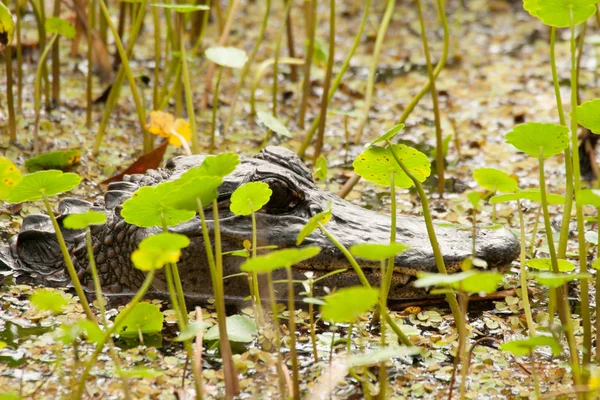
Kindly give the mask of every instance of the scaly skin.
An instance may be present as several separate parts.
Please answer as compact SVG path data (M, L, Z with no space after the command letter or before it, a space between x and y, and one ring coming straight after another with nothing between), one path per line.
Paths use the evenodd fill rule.
M313 181L310 173L293 152L280 147L268 147L255 157L243 159L234 172L225 178L219 190L219 203L223 251L243 249L243 241L251 238L251 217L235 216L229 210L229 195L241 184L252 181L261 181L269 184L273 192L271 200L256 216L259 246L276 244L279 248L294 247L298 232L312 216L321 211L331 200L333 216L326 228L346 246L361 243L389 243L390 217L361 208L317 187ZM93 246L103 288L108 294L134 294L145 275L131 266L130 255L144 237L160 232L159 228L140 228L126 223L120 216L121 204L140 186L153 185L169 179L175 179L190 168L201 164L205 156L176 157L162 169L126 177L124 182L111 184L105 196L94 204L74 199L65 199L58 205L61 218L70 213L79 212L92 208L107 213L107 224L92 228ZM32 215L25 217L21 232L10 247L0 248L0 266L18 271L29 280L52 286L67 286L68 280L59 249L47 216ZM396 257L394 278L389 297L391 301L427 297L427 292L412 286L411 281L418 272L437 272L433 255L423 220L417 217L398 215L397 241L409 245L411 249ZM198 217L170 229L190 237L191 243L178 263L185 293L191 302L198 302L212 296L210 277L199 227ZM477 236L477 257L485 260L490 268L505 269L519 254L519 243L513 234L505 229L479 229ZM336 269L350 267L344 257L320 231L314 231L302 245L319 245L322 249L321 255L294 267L295 279L304 280L306 271L313 271L317 277ZM463 260L471 256L472 246L471 231L439 226L436 230L448 272L457 272ZM83 283L92 292L92 280L88 270L84 232L63 230ZM225 280L225 293L229 301L239 301L248 295L248 284L245 276ZM316 295L322 294L324 285L330 288L361 284L355 274L349 271L321 281L315 291ZM239 273L240 257L224 256L224 276ZM361 263L371 284L379 286L379 264ZM157 294L165 294L167 290L164 276L158 274L151 289ZM279 285L277 297L286 297L286 285ZM212 231L212 210L205 209L209 227ZM273 279L285 279L285 272L281 271ZM298 284L295 292L304 291Z

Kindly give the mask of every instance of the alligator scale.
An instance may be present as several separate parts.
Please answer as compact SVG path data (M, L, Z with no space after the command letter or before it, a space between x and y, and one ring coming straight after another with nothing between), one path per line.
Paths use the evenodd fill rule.
M390 217L361 208L317 187L314 183L310 172L294 153L282 147L268 147L255 156L243 159L234 172L227 176L219 190L219 213L223 252L241 249L244 241L251 238L251 218L233 215L229 210L229 196L239 185L253 181L266 182L273 191L271 200L256 216L259 245L275 245L281 248L294 247L298 233L311 217L322 210L331 200L333 217L326 226L345 246L361 243L389 243ZM130 256L142 239L158 232L160 228L141 228L126 223L120 216L121 206L140 186L152 185L179 177L182 173L201 164L206 156L188 156L172 159L164 168L126 177L125 181L110 184L105 196L94 203L73 199L63 199L59 204L60 221L65 215L93 209L107 214L106 225L92 227L93 247L103 289L107 295L126 295L135 293L145 276L131 265ZM0 247L0 269L12 269L29 282L35 282L50 286L69 286L69 280L50 220L46 215L28 215L24 219L21 231L8 247ZM437 272L424 221L420 218L399 214L397 224L397 241L409 245L411 249L396 257L394 278L390 292L390 300L400 300L427 296L423 290L414 288L411 282L418 272ZM212 286L197 217L170 230L187 235L192 241L178 262L184 290L190 302L200 302L212 296ZM505 229L481 230L476 234L477 257L485 260L490 268L501 269L507 267L519 255L519 244L513 234ZM312 271L318 276L339 268L349 268L347 261L334 245L318 230L304 241L303 245L318 245L323 249L318 256L294 267L295 279L304 280L306 271ZM461 262L472 254L472 239L470 231L438 226L436 231L448 272L458 271ZM63 229L64 234L83 285L92 291L92 279L88 268L84 231ZM248 296L248 280L241 276L224 280L226 298L233 303ZM323 285L332 288L361 284L351 270L320 281L316 295L323 294ZM243 257L223 256L224 276L238 274ZM379 285L379 264L361 263L372 285ZM168 292L164 276L158 273L151 292L162 295ZM212 208L206 208L206 215L210 228L212 224ZM284 285L279 285L278 296L286 296Z

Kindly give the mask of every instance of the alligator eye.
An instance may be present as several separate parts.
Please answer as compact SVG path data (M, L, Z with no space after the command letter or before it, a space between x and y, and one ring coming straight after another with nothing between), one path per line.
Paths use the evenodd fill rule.
M296 207L304 198L303 194L293 189L283 180L271 178L268 178L263 181L267 183L272 191L272 194L269 201L263 208L268 214L275 214L284 213Z

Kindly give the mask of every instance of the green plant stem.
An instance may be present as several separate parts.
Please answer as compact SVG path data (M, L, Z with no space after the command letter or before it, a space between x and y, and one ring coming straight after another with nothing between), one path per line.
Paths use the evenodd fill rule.
M329 102L328 99L328 92L329 94L333 67L335 51L335 0L330 0L329 40L329 45L327 63L320 108L319 121L319 126L315 148L313 156L313 162L315 163L320 155L324 142L325 127L327 115L327 110Z
M181 281L178 268L176 263L171 263L166 265L165 266L165 274L167 278L167 282L169 285L169 291L172 295L176 295L176 299L172 298L171 301L176 300L173 305L175 309L180 317L181 330L187 325L188 319L188 314L184 295ZM163 232L168 233L168 227L164 215L161 211L161 217ZM169 284L169 275L172 279L171 284Z
M254 303L258 324L260 326L264 325L264 316L262 310L260 291L258 283L258 274L255 272L251 272L251 281L250 290L252 298ZM252 258L256 258L257 242L257 237L256 218L254 210L251 214L252 226Z
M203 10L202 13L203 13L202 18L201 29L199 33L195 44L191 51L191 55L196 55L202 44L209 18L210 14L210 10ZM211 0L208 0L205 2L207 7L211 7Z
M5 65L6 71L7 85L7 96L9 123L9 137L11 141L16 141L16 122L14 106L13 85L12 57L12 49L9 44L4 51ZM21 81L19 79L19 84Z
M214 240L215 252L215 268L217 276L216 282L217 284L214 289L218 323L221 356L223 360L223 369L227 396L231 398L238 395L240 390L237 371L233 362L231 346L228 337L226 326L226 313L224 299L223 276L222 253L220 228L220 224L218 214L218 202L215 200L212 207L213 217Z
M539 380L537 375L536 368L535 358L533 349L532 349L529 356L530 360L530 367L532 375L533 385L534 383L535 396L538 400L542 398L541 395L539 384Z
M153 110L159 110L160 100L160 91L159 91L161 56L161 39L160 18L159 11L158 7L152 7L152 12L154 28L154 69L153 74L154 78L153 87Z
M368 288L371 288L371 286L356 260L344 245L334 236L329 232L321 222L317 223L321 230L329 239L342 253L350 263L358 277L362 285ZM407 346L412 346L412 342L408 338L401 330L389 314L388 310L380 306L380 309L384 310L382 315L386 321L402 343Z
M34 101L35 117L33 133L33 141L34 139L33 150L34 154L38 154L40 150L39 135L39 126L41 103L41 80L42 74L46 59L51 48L58 36L58 34L54 34L51 38L47 45L44 49L40 57L36 71L34 95Z
M520 273L521 295L523 302L523 306L529 333L529 336L532 337L536 334L534 321L532 317L531 308L528 292L527 276L526 257L525 230L523 211L522 210L520 201L517 199L517 207L519 216L520 230L520 243L521 247L520 258Z
M366 23L370 8L371 0L366 0L365 3L363 14L358 31L355 37L349 53L331 85L331 88L328 93L327 100L327 106L329 105L336 91L341 83L342 79L350 64L350 62L359 45ZM313 121L298 152L299 157L304 157L306 150L311 143L315 133L320 124L321 117L319 113ZM345 125L347 125L347 117L345 120Z
M20 2L16 1L15 7L16 21L16 29L15 33L16 39L16 50L17 72L17 112L22 115L22 100L23 82L22 43L22 29L21 31L22 23L22 11ZM7 78L7 84L11 81ZM6 63L7 66L11 64ZM8 69L7 72L8 75Z
M390 175L390 199L391 213L390 218L391 222L390 233L390 244L395 244L397 235L397 205L396 194L395 175L392 171ZM387 308L387 300L393 277L395 261L394 255L387 260L387 267L385 270L384 280L382 284L381 291L383 305Z
M315 326L314 313L314 305L311 301L308 306L309 310L309 322L311 341L314 361L315 363L319 361L318 351L317 346L317 342ZM309 290L308 297L312 299L313 295L314 281L312 275L307 279L309 279Z
M600 290L596 290L595 295L595 312L596 318L595 322L596 332L595 330L596 335L595 339L596 347L595 359L596 363L600 363ZM595 280L595 288L600 288L600 273L596 273ZM597 209L597 225L599 231L600 229L600 209ZM600 245L597 249L597 254L596 259L600 258Z
M227 134L235 115L237 101L239 97L239 93L244 84L251 67L253 63L259 48L262 43L268 23L268 19L271 8L271 0L265 0L265 13L263 18L258 36L248 58L248 60L242 69L240 75L239 82L233 92L234 93L231 100L230 112L223 131L225 136Z
M389 141L388 141L388 146L394 158L405 174L412 180L419 195L423 210L423 215L426 225L428 235L434 256L438 272L442 274L447 274L447 272L444 261L435 232L426 193L418 180L404 164ZM462 317L456 297L453 293L447 293L446 297L456 322Z
M43 195L43 199L48 215L50 218L55 231L56 237L62 253L66 267L76 293L79 298L82 307L86 316L86 318L95 323L96 319L90 307L80 282L71 258L60 227L52 210L52 207L48 199L44 193ZM52 46L48 46L49 49Z
M437 90L436 91L435 78L432 66L427 37L420 0L415 0L419 17L420 26L423 45L430 85L430 91L432 100L435 124L436 142L436 168L438 176L438 193L443 195L445 186L444 174L445 162L444 158L442 133Z
M379 394L379 398L386 399L387 385L388 375L387 371L386 362L384 361L379 364L379 371L378 380L380 388ZM380 326L381 348L385 348L386 344L385 331L385 325L384 321L380 321ZM381 316L382 312L382 308L386 307L387 301L387 293L384 297L383 286L380 290L380 307L378 311ZM381 273L380 271L381 276L385 276L387 278L388 275L386 269L386 260L381 260L380 265ZM393 268L394 264L392 263L391 268L389 264L387 269ZM395 239L394 241L390 243L395 243ZM393 180L393 176L391 179Z
M75 400L81 399L85 388L85 384L92 368L95 362L102 351L104 346L119 326L121 321L126 318L143 297L151 286L153 278L154 278L155 270L150 270L147 275L141 287L131 301L117 317L111 327L106 330L101 340L97 343L95 351L90 357L79 379L79 384L76 392L74 392L71 398Z
M219 65L219 70L215 87L213 95L212 114L211 123L211 133L209 149L209 154L213 153L215 149L215 142L216 120L218 107L218 103L220 82L222 77L223 71L223 67Z
M542 207L538 207L536 213L535 221L529 246L529 252L532 253L534 249L536 236L537 236L539 221L540 216L542 211ZM560 256L560 253L556 254ZM560 245L559 243L559 247L560 249Z
M196 154L199 152L197 136L196 121L192 93L191 83L188 69L185 43L184 36L184 27L183 14L179 14L180 21L179 25L180 33L180 58L182 65L182 69L181 69L186 101L187 112L190 125L191 137L191 149L192 153Z
M278 375L278 380L280 396L281 400L287 398L285 386L285 377L283 369L283 363L281 351L281 346L280 327L277 312L277 306L275 298L275 295L272 278L272 274L269 270L267 277L268 286L274 329L274 338L277 355L277 362L276 367Z
M363 109L363 116L360 122L355 138L355 143L360 143L363 131L366 124L369 119L369 113L372 105L376 71L379 57L387 30L393 15L394 7L395 9L396 0L387 0L385 12L378 30L371 62L366 91L365 96L365 101Z
M174 73L166 76L163 88L161 92L161 103L159 107L160 111L164 109L168 106L169 102L175 94L177 82L180 78L181 74L182 64L178 62L175 63L177 64L174 68ZM173 83L169 86L168 81L172 75L173 77ZM202 67L199 69L203 69Z
M294 284L291 266L286 268L288 287L288 303L289 323L288 321L290 344L290 355L292 366L292 372L293 394L294 400L300 400L299 373L298 356L296 346L296 324L295 307Z
M272 115L277 118L277 111L278 77L279 63L281 43L285 34L286 25L291 7L292 1L287 1L285 6L284 13L282 20L283 21L280 32L278 34L275 46L274 55L273 73L272 94Z
M52 102L54 106L58 106L60 102L60 49L59 44L60 40L57 38L54 43L52 47ZM60 18L60 8L61 0L55 0L53 10L53 17Z
M574 188L578 236L579 260L580 273L588 275L587 256L584 233L583 206L579 201L581 186L580 161L578 147L578 137L577 132L578 128L577 117L578 95L578 89L576 59L576 50L575 27L573 21L573 11L570 7L570 11L571 55L571 140ZM583 330L583 362L584 370L587 371L591 360L591 346L592 342L590 309L589 300L589 286L587 278L581 278L579 281L580 285L581 311ZM586 381L589 374L586 372Z
M304 129L308 99L310 95L311 83L311 74L312 62L314 51L315 36L316 30L317 8L317 0L305 0L305 18L307 27L306 28L307 35L304 62L302 96L299 111L298 120L298 124L301 129Z
M45 9L43 1L38 2L34 0L30 0L31 5L33 10L36 17L36 21L38 25L38 46L41 50L46 48L46 32L45 28L46 16ZM44 84L44 89L45 103L48 108L50 105L50 86L49 71L44 59L44 66L43 64L42 69Z
M145 112L135 80L129 65L129 59L128 54L132 54L135 43L144 18L147 0L141 0L139 11L130 32L127 50L125 50L114 25L110 17L110 13L104 1L105 0L99 0L99 4L105 21L113 34L114 38L121 60L121 65L111 89L97 134L92 153L97 154L103 139L111 113L118 99L123 82L126 77L130 85L130 89L133 97L140 126L144 136L144 152L149 152L152 148L152 139L146 128L146 119Z
M91 130L92 124L92 117L93 95L92 91L93 81L93 67L92 69L93 61L93 37L92 33L95 19L96 0L88 0L89 8L88 6L87 25L87 30L86 32L88 49L87 50L87 57L88 67L86 81L86 127Z
M545 180L544 165L543 148L540 146L538 159L539 171L539 177L541 198L544 222L544 224L551 262L552 270L553 273L559 273L559 269L555 247L550 220L547 199L547 193Z

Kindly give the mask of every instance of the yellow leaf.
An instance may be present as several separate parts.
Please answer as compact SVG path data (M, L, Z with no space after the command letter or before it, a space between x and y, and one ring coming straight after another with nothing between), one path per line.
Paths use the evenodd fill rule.
M167 138L170 136L170 132L174 125L174 118L172 114L160 111L152 111L150 114L150 121L147 128L151 133L157 135Z
M190 140L191 136L190 124L186 121L182 119L177 119L174 123L173 130L183 138L186 142ZM178 137L171 133L169 136L169 143L177 147L182 145Z

